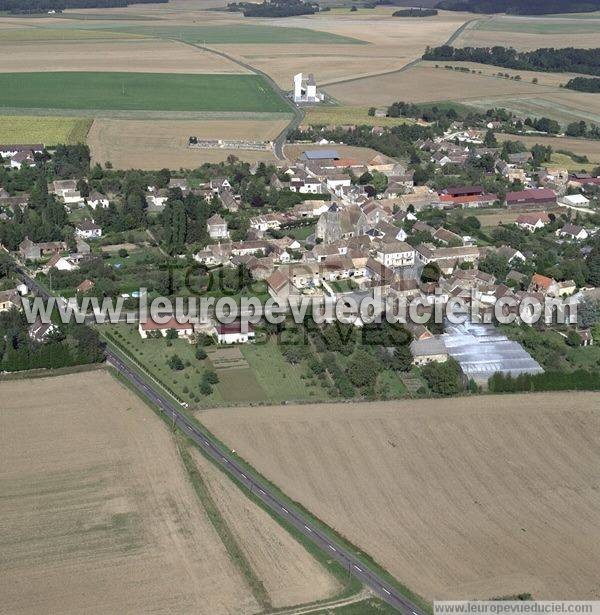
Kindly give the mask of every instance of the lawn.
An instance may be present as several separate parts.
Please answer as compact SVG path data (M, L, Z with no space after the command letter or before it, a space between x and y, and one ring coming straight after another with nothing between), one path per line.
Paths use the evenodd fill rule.
M369 116L368 111L369 107L349 106L322 106L316 107L308 108L305 116L304 123L311 125L328 125L332 124L339 125L354 124L358 125L379 126L395 126L408 123L414 123L413 120L405 118L394 118Z
M32 116L0 116L0 142L7 143L42 143L47 146L53 146L59 144L69 144L84 143L93 120L75 118Z
M576 161L570 156L565 154L557 153L553 153L551 159L551 163L565 168L570 171L591 171L595 169L598 165L595 163L581 163Z
M13 108L92 109L131 110L191 111L234 111L285 112L291 109L259 75L226 75L220 74L200 75L104 72L45 72L41 73L0 73L1 106Z
M328 395L320 385L316 377L308 377L308 369L304 362L297 365L290 364L281 354L281 348L277 339L273 337L263 344L259 343L242 347L242 352L255 375L256 379L264 391L267 400L273 402L280 402L288 400L323 400L328 399Z
M315 224L307 224L309 225L283 229L286 235L298 241L305 241L310 235L314 234L315 230Z
M148 26L118 25L86 25L86 29L98 30L160 38L181 40L185 42L211 45L216 44L364 44L364 42L354 38L306 28L284 27L279 27L264 25L254 25L236 24L234 25L179 26L165 25Z

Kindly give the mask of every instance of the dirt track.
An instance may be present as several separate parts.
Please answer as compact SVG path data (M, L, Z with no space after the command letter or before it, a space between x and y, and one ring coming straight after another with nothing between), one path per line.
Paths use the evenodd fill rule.
M465 399L372 404L317 405L204 411L200 419L219 437L287 493L369 553L400 580L427 598L484 598L530 591L536 598L600 599L597 573L600 556L600 443L600 395L582 393L484 397Z

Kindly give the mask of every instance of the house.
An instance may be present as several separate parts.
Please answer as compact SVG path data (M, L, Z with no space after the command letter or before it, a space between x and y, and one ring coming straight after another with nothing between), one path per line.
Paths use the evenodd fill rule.
M59 198L62 199L65 204L76 205L84 204L80 193L77 189L77 180L56 180L50 184L49 191L54 194Z
M400 241L395 241L388 243L381 243L376 252L376 260L389 268L398 267L411 266L415 264L415 249L407 243Z
M32 151L20 151L10 158L10 167L18 170L25 166L31 167L35 167L36 164L34 154Z
M471 208L480 208L493 206L498 199L498 195L491 193L485 193L478 195L468 195L454 196L447 194L440 194L440 202L444 208L452 207Z
M86 200L88 205L94 210L99 207L105 209L109 207L109 200L107 196L95 190L89 194Z
M45 264L45 270L48 271L51 269L56 269L60 271L66 271L70 272L75 270L78 268L78 264L68 257L64 257L57 253L53 255L49 261Z
M76 292L79 293L83 294L90 291L91 290L95 287L95 282L92 281L92 280L86 279L80 283L76 288Z
M0 291L0 312L4 312L9 311L14 308L20 309L21 307L20 295L16 289L9 289L11 290Z
M517 217L515 224L519 227L530 232L534 232L546 226L551 221L547 213L539 213L523 214Z
M171 178L168 185L168 189L180 189L184 195L190 191L188 186L187 179L183 178Z
M64 242L54 242L36 243L32 241L27 237L19 244L19 254L23 260L40 260L44 255L60 253L64 251L68 248Z
M0 156L3 158L11 158L20 152L24 152L43 153L45 148L43 144L0 144Z
M159 213L163 211L166 205L168 198L168 190L164 189L159 189L144 193L145 197L148 208L148 213Z
M223 177L211 179L209 185L214 194L220 194L223 190L227 190L231 191L232 187L228 179Z
M233 213L238 212L240 204L238 198L237 199L231 190L225 189L220 193L219 197L224 208Z
M193 333L193 324L189 323L181 323L176 320L174 316L162 322L162 317L160 323L151 318L144 322L139 322L138 331L142 339L146 339L157 332L164 337L166 337L168 331L173 330L177 332L178 337L182 338L191 336Z
M560 238L565 238L580 241L586 240L589 236L588 232L581 226L568 223L561 228L557 230L555 234Z
M344 173L330 173L326 178L326 182L327 188L331 190L336 191L343 186L350 187L351 183L351 179L349 175Z
M547 294L556 294L557 288L557 282L552 278L536 273L532 275L531 283L529 289L530 292L541 292Z
M281 268L274 271L266 278L267 288L271 296L275 298L286 298L293 294L295 294L297 289L294 286L287 272Z
M461 236L447 229L441 227L435 231L433 235L433 239L447 246L452 245L463 245L463 241Z
M50 323L42 323L41 320L37 320L34 324L30 325L28 329L28 335L30 339L38 343L44 343L47 339L49 335L57 330L57 328L54 324Z
M503 257L507 259L508 264L513 264L513 261L518 260L525 263L526 259L524 254L520 251L513 248L505 245L498 248L496 252L498 255Z
M75 232L76 236L85 239L94 239L102 237L102 231L101 227L96 224L91 220L83 220L75 225Z
M229 234L227 222L218 214L215 214L207 220L207 228L209 235L212 239L225 239L229 237Z
M554 190L547 188L537 188L520 191L509 192L506 196L506 201L508 209L533 208L554 208L557 204L557 198Z
M227 324L220 323L215 326L217 341L220 344L248 343L255 340L255 332L251 323L244 323L240 321L235 321L235 322Z
M451 273L462 263L467 263L476 264L480 256L480 249L476 246L442 247L439 248L432 244L428 243L423 243L416 247L416 257L419 262L426 264L433 262L437 263L442 273L446 275Z
M410 349L413 356L413 363L416 365L425 365L432 362L445 362L448 358L448 353L444 344L439 337L428 337L424 339L413 339L410 345Z

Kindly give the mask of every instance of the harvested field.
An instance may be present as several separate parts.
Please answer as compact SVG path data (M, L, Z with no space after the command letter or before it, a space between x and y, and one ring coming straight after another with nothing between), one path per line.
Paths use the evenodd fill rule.
M434 62L421 62L409 70L325 87L326 92L345 105L358 105L367 102L372 105L387 105L400 99L410 102L439 102L448 100L460 102L481 108L502 107L523 114L548 116L564 123L582 119L595 122L600 121L600 116L594 95L561 89L550 82L560 79L556 74L551 81L550 74L537 84L531 83L528 71L513 71L522 76L522 81L491 76L496 72L511 72L497 67L487 67L488 71L477 74L445 69L441 61L437 69ZM532 78L539 73L530 73Z
M470 98L481 97L481 92L485 92L487 98L498 96L512 96L535 95L542 96L547 91L558 91L558 89L522 82L475 74L465 73L438 68L430 63L419 63L418 65L404 72L364 79L357 81L325 87L328 94L345 104L358 104L367 101L371 104L387 105L400 99L409 102L429 102L447 100L468 102Z
M340 125L349 124L379 126L395 126L411 122L407 118L398 118L376 117L368 115L368 107L323 106L317 106L308 108L303 123L313 125L324 125L335 124Z
M600 20L587 17L583 20L564 16L560 18L535 17L520 18L512 16L496 16L492 18L483 18L466 28L455 42L455 46L464 47L468 46L483 47L490 47L496 45L515 48L521 50L531 50L545 47L564 48L574 46L575 42L577 47L588 48L600 46Z
M584 155L588 157L590 161L600 164L600 141L562 137L539 136L535 135L526 136L497 133L497 137L499 141L512 140L522 141L529 149L536 144L545 145L550 145L555 152L561 150L569 151L579 155Z
M96 119L93 124L88 136L88 144L91 149L93 161L103 164L109 160L118 169L138 168L148 170L164 168L193 168L199 166L204 162L224 161L230 153L248 161L275 161L273 153L268 151L258 151L193 149L187 148L188 136L197 136L201 138L213 138L270 140L275 138L288 122L284 119L270 119L267 114L264 120L209 120L205 121L179 120L157 120L153 121L131 120Z
M429 599L485 598L528 592L538 599L598 599L597 564L600 558L599 519L600 395L596 393L554 393L403 402L249 408L208 410L200 413L201 421L221 439L288 494L365 551L410 588Z
M15 48L14 44L3 44L0 35L0 72L77 71L118 71L129 72L207 74L221 73L226 74L242 74L248 72L238 65L222 57L176 41L139 39L131 40L67 42L27 43L20 44Z
M0 383L0 422L3 438L0 476L3 496L0 503L3 531L0 540L0 592L2 596L2 610L13 615L39 612L84 613L257 613L260 609L243 577L233 563L192 488L168 429L143 403L104 371L30 381L26 380Z
M0 104L4 107L30 108L34 102L37 108L64 109L81 109L187 111L284 112L289 112L289 107L261 76L251 74L241 75L201 74L165 74L114 72L29 72L25 73L0 73L0 90L4 91Z
M0 142L9 143L42 143L46 146L53 146L57 144L72 144L85 142L92 120L73 118L25 116L0 116Z
M127 33L96 31L81 29L63 29L29 28L22 29L12 28L6 28L2 27L0 30L0 44L5 45L9 44L13 46L22 43L38 43L65 41L75 41L79 42L83 41L102 40L129 39L141 38L141 37Z
M199 451L195 450L193 457L213 499L225 521L242 548L243 552L258 577L262 579L273 607L278 608L325 599L332 596L342 589L334 577L326 573L318 562L297 542L267 513L258 506L247 499L234 483L202 455Z
M510 224L515 223L517 219L524 212L505 209L496 210L491 210L473 214L480 222L483 228L492 228L502 224ZM544 212L540 212L532 211L531 214L542 213Z
M313 143L296 143L286 145L284 149L284 154L288 160L293 161L297 159L304 151L308 150L312 151L329 150L334 149L340 154L341 158L347 159L354 159L362 163L366 163L376 156L382 155L381 153L369 148L335 144L333 143L323 146L317 145Z
M321 45L313 49L304 45L288 45L275 49L262 45L224 45L218 47L233 56L241 59L269 74L282 87L291 88L291 76L298 71L313 72L317 79L317 84L322 86L332 82L371 75L398 69L421 56L427 45L442 45L466 21L473 17L459 13L443 13L430 21L420 22L417 29L411 20L401 20L391 17L391 11L387 6L385 12L374 11L360 14L355 17L351 14L346 15L323 13L312 16L293 17L268 21L279 26L295 26L355 38L370 44L367 45ZM351 104L363 106L370 102L367 98Z

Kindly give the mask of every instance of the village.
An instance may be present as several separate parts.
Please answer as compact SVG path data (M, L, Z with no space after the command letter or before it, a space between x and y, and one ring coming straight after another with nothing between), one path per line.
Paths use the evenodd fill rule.
M416 183L417 165L379 153L366 160L339 153L344 146L324 139L318 143L301 141L297 159L275 166L228 161L229 175L221 173L228 165L205 165L202 177L162 171L160 181L138 188L139 207L146 221L127 233L113 231L115 202L129 202L133 196L103 189L112 182L84 177L52 180L47 186L48 198L62 206L73 233L59 241L35 241L28 235L8 249L40 282L64 296L122 296L133 311L142 286L153 296L161 294L150 280L165 260L175 264L176 273L162 293L190 296L182 269L195 268L213 284L228 269L232 279L242 271L254 282L236 289L237 300L243 292L288 301L305 297L331 301L372 296L422 301L431 315L435 306L463 296L478 303L484 320L457 328L438 323L424 324L406 323L414 367L456 359L464 376L484 387L495 372L513 376L541 373L543 368L520 343L495 328L493 314L496 302L520 304L529 299L568 298L572 304L597 306L597 268L600 177L533 161L536 151L511 151L493 142L492 125L482 131L454 123L444 135L415 141L420 163L431 169L436 180ZM141 339L174 333L194 343L199 335L212 337L218 344L243 344L257 340L253 325L223 325L213 318L196 326L171 319L161 325L152 321L138 325ZM42 145L0 145L7 176L53 162ZM581 317L553 327L572 345L593 346L597 317ZM177 202L204 209L196 222L199 241L174 241ZM29 193L0 188L0 218L6 226L27 211ZM3 289L0 310L19 305L19 288ZM29 335L40 344L54 329L53 325L30 325ZM463 183L464 178L484 159L486 166L480 183ZM232 294L215 283L210 289L213 296ZM384 139L386 129L374 127L369 132ZM516 326L523 322L514 307ZM348 126L323 129L350 131ZM433 188L442 177L444 188ZM502 189L490 192L490 183Z

